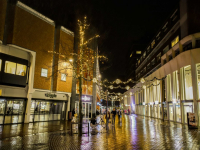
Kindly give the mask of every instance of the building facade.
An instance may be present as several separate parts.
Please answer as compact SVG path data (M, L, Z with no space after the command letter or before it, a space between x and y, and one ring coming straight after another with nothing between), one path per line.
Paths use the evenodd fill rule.
M142 55L139 62L137 62L136 77L139 82L131 89L124 94L123 97L128 97L130 102L130 106L136 114L147 116L160 119L172 121L180 123L187 123L187 113L190 112L194 113L199 126L200 124L200 89L199 82L200 44L200 21L195 20L200 16L200 2L196 0L189 1L187 0L181 0L178 8L173 13L151 42Z
M2 8L0 14L1 19L0 32L0 63L1 67L0 96L0 110L1 120L0 124L25 123L43 121L64 120L68 120L68 111L70 111L70 102L72 79L72 72L70 63L66 62L60 55L67 55L68 52L73 50L74 42L74 33L71 31L61 26L55 26L54 21L39 13L31 8L20 2L13 2L5 0L2 0L0 5ZM62 69L67 68L69 69Z
M0 124L26 123L43 121L66 120L68 119L68 112L78 108L78 88L76 87L77 81L74 77L73 67L76 68L76 61L71 55L77 47L78 39L74 37L74 32L73 32L62 26L57 25L54 21L24 4L19 1L1 0L0 3L0 79ZM84 81L82 87L83 91L82 102L84 118L90 118L92 113L96 113L96 107L98 99L97 85L91 81ZM95 58L93 68L83 76L90 79L99 75L96 70L98 70L97 47L97 40L92 43L91 57ZM73 97L73 91L75 96Z

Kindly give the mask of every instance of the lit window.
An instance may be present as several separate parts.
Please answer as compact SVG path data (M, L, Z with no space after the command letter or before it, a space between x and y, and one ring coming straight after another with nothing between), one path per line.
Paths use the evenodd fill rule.
M2 61L0 58L0 70L1 72L1 67Z
M177 36L171 43L171 47L172 47L178 43L179 41L179 36Z
M61 79L62 81L66 81L66 74L62 73L61 74Z
M143 53L143 58L145 58L146 54L146 52Z
M48 73L48 69L46 69L42 68L41 71L41 76L43 77L47 77Z
M167 82L167 101L172 101L172 97L171 88L172 90L171 85L171 75L170 74L166 76L168 77L166 78Z
M200 63L198 64L197 64L196 68L197 66L197 82L198 86L197 84L198 88L198 99L200 99Z
M178 73L179 72L175 71L173 73L173 99L178 100L179 100L179 84L178 77Z
M6 61L5 64L5 73L15 74L16 72L16 63L8 61Z
M132 57L132 54L129 56Z
M181 76L182 86L183 84L182 89L182 99L185 100L189 100L193 99L193 94L192 79L191 70L191 66L190 65L183 68L181 68Z
M17 65L17 70L16 75L25 76L26 74L26 65L18 64Z
M136 54L141 54L141 51L136 51Z
M155 40L153 40L153 42L151 44L151 48L154 48L155 42Z

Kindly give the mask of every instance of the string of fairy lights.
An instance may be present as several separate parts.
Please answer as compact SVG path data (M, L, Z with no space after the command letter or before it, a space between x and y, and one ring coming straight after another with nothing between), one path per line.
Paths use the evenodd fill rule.
M138 81L134 81L133 79L128 79L127 81L123 81L119 79L117 79L111 82L106 79L102 81L98 80L98 79L93 77L85 78L83 74L88 72L88 70L93 70L95 58L98 58L107 61L108 59L106 56L95 54L93 50L87 46L93 39L101 37L97 34L91 38L87 39L86 41L84 37L85 35L85 31L88 27L89 25L87 24L86 17L84 17L84 21L82 23L79 19L78 21L79 29L80 41L79 45L80 51L76 53L72 51L67 53L67 54L59 52L53 51L48 51L48 53L50 53L54 55L59 55L64 63L68 62L71 65L63 69L71 69L75 72L74 73L71 77L73 77L77 79L81 77L83 79L86 81L91 81L97 84L100 88L103 89L103 87L110 90L119 89L123 89L128 91L128 90L136 88L140 89L144 87L142 87L136 86L139 82L148 84L148 87L146 86L148 88L152 86L157 86L161 83L155 84L154 83L155 80L163 80L167 77L160 78L160 79L155 77L150 80L149 80L142 78ZM120 99L118 98L124 94L120 93L110 92L112 93L108 93L109 97L108 98L113 100L114 99ZM105 97L105 91L101 90L100 91L101 98ZM130 84L130 83L137 84L134 86L132 87L126 84ZM65 50L65 46L60 46L64 48ZM75 63L78 65L74 66L74 64ZM121 86L124 85L126 86Z
M155 84L154 85L154 81L160 81L165 79L166 77L166 76L164 77L159 79L159 78L154 77L153 79L149 80L142 78L138 81L133 81L135 80L130 79L124 82L119 79L113 80L115 81L109 82L106 78L104 81L100 81L95 78L91 79L88 81L92 81L96 83L97 83L97 85L101 87L106 87L104 88L109 89L111 90L121 88L119 89L124 89L128 91L129 89L135 89L135 88L139 89L143 89L144 87L149 88L152 86L159 86L160 84L161 83ZM121 85L115 86L113 85L118 84L127 84L131 82L134 83L140 83L138 82L145 83L145 81L148 85L147 87L146 85L140 86L134 86L131 88L131 87L127 85L128 86L122 87ZM116 96L119 101L120 96L124 94L120 93L114 93L116 92L109 93L108 91L108 95L116 95ZM101 98L104 99L105 97L106 96L104 91L102 89L101 92ZM104 83L108 83L112 85L107 85ZM89 79L84 78L84 80L88 80Z

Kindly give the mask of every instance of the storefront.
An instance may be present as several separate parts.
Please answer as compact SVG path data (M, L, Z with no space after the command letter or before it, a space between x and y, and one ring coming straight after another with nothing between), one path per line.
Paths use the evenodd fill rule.
M193 106L193 102L184 102L183 105L184 119L184 123L188 124L187 123L187 114L188 112L192 112L193 114L194 111Z
M162 105L160 104L158 104L158 118L161 119L162 119Z
M174 121L173 117L174 117L173 107L173 103L169 103L169 119L170 121Z
M167 114L167 105L164 101L163 103L164 113L164 120L167 120L168 119Z
M69 102L69 97L70 93L66 93L62 92L53 93L49 91L45 90L43 91L39 90L35 90L35 91L32 96L30 108L29 112L30 114L29 118L29 122L37 122L50 121L67 120L68 118L68 113L70 105Z
M150 105L150 117L154 117L154 109L153 105Z
M180 122L181 124L181 110L180 103L176 103L175 106L176 118L176 122Z
M158 115L158 109L156 103L154 106L154 117L157 118L158 117L157 113Z
M24 115L26 103L26 99L18 99L4 98L0 98L0 124L6 124L23 123L24 121Z
M91 118L92 110L92 96L88 95L82 95L82 100L81 98L82 102L82 110L83 118ZM76 96L75 109L75 113L79 114L79 95Z
M66 114L67 102L63 101L56 101L44 100L32 99L31 104L30 114L30 118L29 122L47 121L60 120L65 120Z

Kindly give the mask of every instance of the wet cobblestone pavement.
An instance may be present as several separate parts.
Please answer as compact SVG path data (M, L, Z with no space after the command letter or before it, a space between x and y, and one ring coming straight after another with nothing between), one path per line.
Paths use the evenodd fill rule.
M62 122L58 121L50 122L46 122L22 125L23 124L13 125L8 125L0 126L0 150L33 149L40 149L44 150L49 149L61 149L74 150L83 149L88 150L92 149L97 150L118 150L141 149L177 149L175 150L184 149L189 149L196 150L200 149L200 131L197 129L188 129L186 125L183 125L171 122L163 122L160 120L141 116L133 115L128 116L126 115L122 117L122 123L118 123L118 119L116 118L115 126L109 125L109 131L110 132L106 133L105 129L98 129L99 133L95 131L90 131L90 135L84 133L82 137L80 137L76 134L70 135L70 122ZM87 126L86 124L83 132L87 133ZM75 134L76 128L74 125L73 130Z

